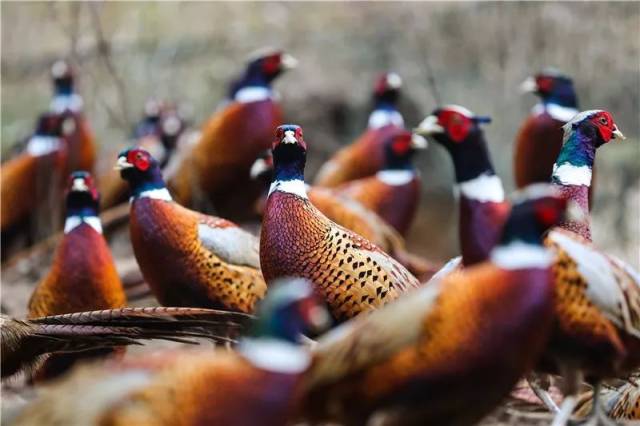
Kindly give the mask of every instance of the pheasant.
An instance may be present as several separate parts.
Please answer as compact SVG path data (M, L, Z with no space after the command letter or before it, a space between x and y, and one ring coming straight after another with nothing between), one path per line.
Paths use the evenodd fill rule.
M178 142L186 127L186 123L176 110L164 105L158 105L145 105L145 117L136 127L135 133L139 136L132 141L130 145L147 150L159 163L164 175L170 161L176 149ZM98 181L101 195L101 209L108 209L124 202L128 199L128 186L120 177L118 171L112 168L101 174ZM158 107L157 116L152 116L154 113L153 106ZM114 155L120 150L114 150Z
M606 422L606 416L599 401L600 383L603 379L625 375L640 366L640 274L622 261L600 251L591 244L588 214L588 191L591 180L591 170L597 148L615 139L625 139L608 111L592 110L579 113L564 126L564 143L553 169L552 183L579 209L581 220L565 220L558 229L551 230L544 243L554 252L556 259L553 266L555 286L555 326L540 369L544 371L561 372L565 377L565 399L554 421L554 425L565 425L576 403L576 394L583 376L595 384L592 419Z
M314 185L329 187L334 187L348 181L362 178L373 175L385 165L385 155L384 142L389 138L404 128L404 121L397 109L397 105L402 85L402 81L399 75L393 72L380 75L375 83L373 96L374 108L369 117L367 129L359 138L350 145L340 150L327 162L321 167L314 181Z
M562 126L576 115L579 111L577 97L571 78L554 69L546 69L534 76L526 79L521 86L522 91L534 93L541 98L541 103L536 105L521 127L516 138L514 165L514 175L517 188L535 182L548 182L552 172L552 167L560 151L563 142L563 133Z
M66 217L64 229L64 235L57 248L50 271L34 290L28 304L29 318L63 314L89 310L120 308L126 304L126 298L108 246L102 234L101 222L98 216L98 194L91 175L86 172L75 172L70 175L66 200ZM37 375L42 378L49 378L66 371L77 358L73 356L60 355L49 358Z
M385 156L384 166L375 175L351 181L336 187L336 191L359 202L364 206L376 213L402 235L406 236L415 215L419 202L421 186L419 176L411 160L417 150L425 149L427 145L426 140L421 136L406 132L400 132L388 139L384 144Z
M65 146L62 140L60 117L52 114L43 114L38 119L35 132L29 139L23 152L19 155L2 164L1 169L1 196L3 207L1 211L1 230L5 241L6 232L11 228L28 219L35 209L39 200L45 198L46 192L58 188L59 184L52 188L52 184L61 179L64 167L66 152ZM24 194L34 194L28 197Z
M94 136L87 120L82 111L83 105L82 97L75 90L75 71L69 63L63 60L58 60L51 66L51 75L54 91L54 95L49 108L51 113L61 115L65 120L63 129L68 148L68 165L65 171L65 175L77 170L93 171L96 155Z
M504 192L501 180L495 174L483 132L479 125L490 122L490 117L477 116L466 108L454 104L437 109L420 123L415 132L421 135L430 137L448 151L454 164L457 187L460 195L459 204L459 238L463 265L468 266L484 261L500 238L502 228L509 211L509 205L504 198Z
M206 338L218 342L227 342L252 319L244 314L198 308L146 307L144 308L123 308L74 313L19 320L0 315L0 330L2 338L2 375L3 379L24 371L31 370L47 354L63 352L82 352L91 349L100 349L123 345L140 344L141 340L160 339L188 343L196 343L193 338Z
M311 286L303 280L293 279L271 288L258 313L258 318L250 335L242 339L236 352L224 350L210 351L171 351L136 357L124 362L112 362L78 371L65 381L46 391L20 414L13 425L55 424L110 425L143 424L148 426L191 425L279 426L287 424L299 401L299 385L310 360L310 354L299 342L301 333L315 332L327 324L328 315L313 293ZM83 410L75 410L79 399L84 401Z
M309 186L306 191L310 201L319 211L332 221L343 227L348 229L365 238L396 259L421 281L427 280L438 270L437 265L421 257L411 253L406 248L404 238L378 215L364 206L359 202L338 193L335 189L315 186ZM270 151L258 157L252 168L251 178L258 179L267 179L270 183L273 176L273 159ZM266 191L264 196L256 210L262 214L267 196Z
M120 152L116 166L120 171L122 178L128 182L132 193L130 215L130 234L135 256L145 280L161 304L172 306L191 306L229 309L249 313L253 312L256 302L262 298L267 290L260 269L257 239L228 220L202 214L188 209L174 202L164 183L157 161L145 150L134 148Z
M335 320L344 321L360 313L378 308L398 298L402 293L418 286L419 282L402 265L369 241L329 220L308 200L304 180L304 171L307 147L301 128L295 125L284 125L277 128L272 148L275 168L275 173L270 189L262 224L260 243L260 263L267 284L280 277L299 276L311 280L319 294L324 297Z
M251 165L259 154L270 146L273 128L282 123L282 113L271 86L273 81L285 71L294 67L297 61L286 53L276 50L264 50L250 57L246 70L242 76L231 85L228 102L212 116L204 126L199 140L189 156L182 164L169 183L179 203L192 206L199 196L212 203L218 214L231 218L244 219L263 190L253 186L256 182L251 180L249 174Z
M519 378L533 367L545 344L551 328L553 309L553 291L551 271L552 255L542 244L542 234L564 216L566 201L548 185L538 184L527 188L514 198L514 205L500 241L487 260L405 295L383 308L345 323L320 338L314 348L312 366L304 381L305 402L303 416L313 421L326 421L349 425L363 425L374 416L385 424L432 424L465 425L474 424L493 409L508 393ZM460 409L466 401L474 401Z

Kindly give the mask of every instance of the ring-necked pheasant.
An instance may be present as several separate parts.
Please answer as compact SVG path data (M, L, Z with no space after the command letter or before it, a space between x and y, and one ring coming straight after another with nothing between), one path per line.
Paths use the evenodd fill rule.
M126 304L126 298L108 246L102 234L102 228L98 213L99 196L90 174L86 172L73 172L69 178L68 193L66 199L66 217L64 229L64 235L57 248L50 271L34 290L28 304L29 318L63 314L91 310L119 308ZM37 375L42 378L49 378L66 371L77 358L73 356L57 355L49 358ZM105 353L100 351L86 354L92 356Z
M40 397L21 413L14 425L48 424L117 425L137 424L150 426L189 425L280 426L288 423L299 402L300 383L311 359L310 352L299 343L301 333L316 332L327 325L329 316L314 294L311 286L302 280L294 279L272 287L259 309L258 318L250 335L242 339L236 352L224 350L210 351L169 351L141 356L122 362L109 362L79 371L50 390L44 389ZM77 410L78 400L83 400L83 410Z
M453 161L457 188L460 194L459 205L459 239L463 265L468 266L485 260L499 239L502 231L502 227L509 211L509 204L505 202L503 186L499 177L495 174L483 132L480 125L489 122L490 118L476 115L464 107L452 105L437 109L429 116L424 119L415 130L418 134L430 137L447 150Z
M404 121L397 109L397 105L402 85L402 81L399 75L393 72L380 75L375 83L373 96L374 102L374 108L369 117L368 126L365 132L355 141L350 145L341 149L328 161L321 167L314 181L314 185L330 187L336 186L351 180L363 178L374 174L385 165L385 154L384 143L391 136L404 129Z
M426 141L422 136L406 131L390 137L384 144L385 161L383 167L377 173L372 176L348 182L335 188L337 192L353 199L377 214L405 237L413 221L419 202L421 188L420 177L412 162L413 155L418 151L427 147Z
M75 71L69 62L58 60L51 66L51 75L54 93L50 106L50 112L63 116L65 120L63 131L68 147L68 164L65 175L75 170L83 170L92 172L95 163L96 153L93 133L83 112L83 99L75 90Z
M533 367L546 342L551 328L553 309L553 291L551 271L552 255L541 245L544 231L560 222L567 202L549 185L539 184L525 189L516 199L500 242L486 261L405 295L383 308L345 323L319 339L314 349L314 359L305 384L306 415L313 420L337 421L349 425L363 425L374 415L385 424L431 424L472 425L497 405L521 376ZM462 409L464 401L474 401Z
M301 276L312 281L318 293L324 297L335 319L341 321L378 307L394 300L407 290L417 287L420 283L402 265L369 241L329 220L309 201L304 181L304 171L307 147L300 127L295 125L284 125L277 128L275 140L272 147L275 169L263 219L260 243L260 260L262 271L267 282L286 276Z
M555 285L555 327L541 369L562 372L565 380L565 400L553 424L564 425L572 412L581 379L585 377L595 384L592 420L606 422L606 416L599 401L600 381L609 377L621 376L640 366L640 275L621 260L600 251L591 244L588 214L588 192L591 179L591 170L597 148L615 139L624 139L610 113L600 110L580 112L564 126L564 143L553 169L552 183L581 210L580 220L569 220L549 233L545 243L557 256L553 266Z
M266 291L266 285L261 273L257 239L231 222L221 218L206 215L187 209L174 201L164 183L157 161L146 150L134 148L119 153L116 167L120 170L122 178L128 182L131 190L130 233L135 256L146 281L161 304L171 306L192 306L230 309L250 313Z
M213 203L217 213L225 217L239 219L247 216L262 191L249 176L251 166L260 153L270 147L273 129L282 122L282 113L271 85L275 79L287 70L295 67L297 61L289 55L279 50L263 50L250 57L245 73L231 85L228 103L216 112L203 127L200 140L169 183L177 201L184 205L193 205L197 198L202 198Z
M521 85L521 91L533 93L540 97L541 102L535 106L529 116L522 125L516 137L514 164L514 176L517 187L522 187L535 182L548 182L552 172L552 167L560 151L563 141L563 133L562 126L571 119L579 112L577 97L571 78L554 69L547 69L527 79Z
M338 193L335 189L316 186L307 186L307 194L310 201L323 214L332 221L352 231L368 240L396 259L421 281L428 280L438 269L437 265L421 257L411 253L406 249L405 240L398 232L374 212L370 210L357 201ZM252 177L256 179L264 179L271 183L273 175L273 159L270 151L257 159L252 168ZM262 214L266 202L267 192L260 201L257 211Z
M0 330L2 339L2 378L4 379L22 371L29 371L47 354L64 352L69 353L126 345L139 344L144 340L157 339L176 341L184 343L196 343L193 338L204 338L223 343L235 337L251 318L247 315L228 311L220 311L201 308L145 307L143 308L124 308L82 312L25 319L15 319L0 315Z

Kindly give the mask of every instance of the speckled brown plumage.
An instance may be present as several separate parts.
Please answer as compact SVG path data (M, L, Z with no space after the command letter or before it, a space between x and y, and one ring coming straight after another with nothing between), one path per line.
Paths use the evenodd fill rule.
M555 282L555 308L556 324L550 344L550 355L576 366L592 377L603 378L615 376L639 365L640 357L635 353L640 343L640 286L636 278L622 267L617 261L597 252L586 239L567 231L557 229L547 237L545 244L555 252L556 260L552 268ZM600 271L597 281L592 272L585 276L585 270ZM579 252L574 247L583 247ZM614 307L611 300L616 300Z
M307 414L312 418L336 420L350 425L365 424L368 417L378 410L388 410L390 424L472 424L493 408L509 391L519 378L532 367L546 340L551 322L552 308L552 289L549 271L545 269L502 270L491 263L478 265L407 295L390 305L365 317L358 318L320 339L314 351L314 363L305 383L309 393L306 399ZM468 383L482 383L482 393ZM470 400L475 402L461 410L461 404Z
M398 231L401 235L406 236L416 212L419 200L421 184L419 176L415 175L409 182L399 185L389 185L375 175L349 182L336 188L338 192L359 202L377 214Z
M366 239L332 222L323 215L307 200L292 194L276 191L269 196L262 228L260 254L262 270L267 282L286 276L302 276L312 281L317 291L325 298L334 317L338 320L345 320L372 309L378 308L395 299L404 292L419 285L418 280L396 261Z
M341 149L327 162L321 168L314 181L314 185L329 187L334 187L349 181L366 177L374 174L385 165L385 143L390 137L403 131L401 127L393 125L388 125L380 128L369 129L350 145Z
M222 219L204 215L187 209L174 202L140 197L132 203L130 231L135 255L145 279L162 305L181 306L222 307L243 312L252 312L257 301L263 297L267 289L259 268L257 241L249 234L242 231L233 223ZM227 253L217 252L203 243L198 234L198 225L206 225L212 230L230 230Z

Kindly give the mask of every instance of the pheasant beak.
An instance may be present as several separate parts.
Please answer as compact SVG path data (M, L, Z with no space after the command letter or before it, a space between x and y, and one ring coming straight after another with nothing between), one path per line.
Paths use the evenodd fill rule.
M118 158L116 165L114 166L114 170L123 170L125 169L134 167L134 165L128 162L126 158L126 157L123 156Z
M521 92L524 93L532 93L537 91L538 89L537 83L533 77L529 77L523 81L520 85L519 87Z
M440 133L444 133L444 129L438 122L438 117L434 115L430 115L423 120L413 131L416 134L423 136L427 136Z
M614 125L614 128L612 134L612 138L615 139L625 140L626 138L622 132L620 131L616 125Z
M281 140L282 145L283 144L297 144L298 142L293 131L289 130L284 132L284 136Z
M84 179L78 178L74 179L73 178L71 189L71 191L80 192L89 192L89 188Z
M288 70L296 68L298 64L298 60L292 56L288 54L284 53L281 57L281 68L284 70Z
M428 147L428 143L426 139L422 136L418 134L414 133L413 135L412 133L411 144L411 148L418 150L422 150L427 148Z
M266 160L262 158L258 158L253 164L251 167L250 171L250 175L251 179L255 179L263 173L267 171L271 168L267 161Z

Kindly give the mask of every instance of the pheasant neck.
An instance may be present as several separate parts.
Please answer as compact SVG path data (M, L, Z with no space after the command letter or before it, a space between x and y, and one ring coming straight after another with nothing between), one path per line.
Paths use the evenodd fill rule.
M589 217L589 189L592 177L592 169L595 157L596 147L592 138L577 129L570 134L565 140L557 160L553 167L552 181L569 201L573 201L581 210L582 215L585 219L579 222L573 221L566 221L561 223L560 227L577 233L591 241Z
M465 141L458 143L452 143L445 145L453 160L457 184L459 184L470 181L482 175L495 175L495 173L483 134L480 130L473 132Z
M286 192L291 193L303 198L307 199L306 188L304 181L304 171L306 160L306 152L297 146L279 146L274 152L274 177L270 186L269 195L276 191Z
M134 202L136 199L143 198L149 198L167 201L171 201L172 197L167 189L158 167L154 167L141 179L130 180L131 194L130 202Z
M551 265L553 258L552 254L546 249L539 244L525 242L518 240L514 240L506 244L501 244L491 251L490 259L494 264L503 269L513 270L518 269L543 268L547 268Z

